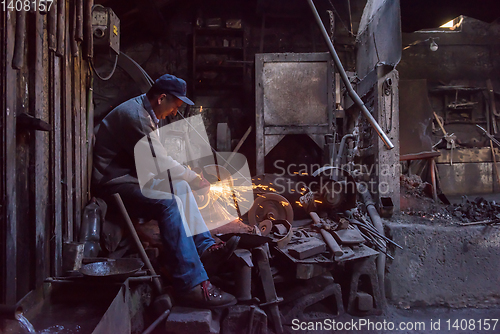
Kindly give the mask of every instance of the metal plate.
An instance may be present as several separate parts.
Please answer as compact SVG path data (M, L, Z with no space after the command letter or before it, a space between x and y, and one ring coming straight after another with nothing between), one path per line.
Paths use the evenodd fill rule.
M400 102L400 121L399 125L400 139L400 155L414 154L432 151L431 126L433 117L432 112L432 108L428 96L426 80L400 80L399 84Z
M342 230L334 231L332 234L339 243L344 244L358 244L364 242L365 240L360 233L356 230L349 229L346 229Z
M328 102L327 99L327 78L328 62L283 62L265 63L263 70L264 96L264 121L266 125L291 125L324 124L328 124L327 111Z
M124 279L128 277L138 271L144 266L143 262L138 259L132 258L124 258L122 259L117 259L112 261L96 262L88 264L82 266L79 271L85 276L95 278L120 279Z

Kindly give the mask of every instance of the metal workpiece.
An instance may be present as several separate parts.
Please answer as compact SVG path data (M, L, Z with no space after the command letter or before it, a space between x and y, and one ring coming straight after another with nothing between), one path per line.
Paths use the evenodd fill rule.
M243 249L237 249L234 253L235 257L238 258L235 270L236 277L235 284L235 296L239 302L249 302L252 298L251 292L252 270L253 265L251 253L249 250Z
M388 149L392 149L395 147L389 138L383 130L369 111L361 99L358 95L354 90L349 80L341 62L335 50L332 42L323 24L315 6L312 0L307 0L315 17L321 32L329 49L330 53L339 72L343 82L347 90L350 97L361 110L363 114L368 121L377 133L380 138Z

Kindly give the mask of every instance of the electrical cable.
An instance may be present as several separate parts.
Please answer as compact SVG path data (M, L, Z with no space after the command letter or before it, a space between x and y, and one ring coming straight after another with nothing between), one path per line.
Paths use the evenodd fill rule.
M91 67L93 71L100 80L105 81L109 80L114 74L116 70L119 55L117 54L115 58L115 59L112 71L111 72L108 76L104 77L99 74L96 69L92 58L89 59L90 67ZM92 13L96 7L105 8L103 5L99 4L94 4L96 5L92 6Z
M114 64L113 68L111 72L108 76L104 77L103 77L97 72L92 59L89 60L90 65L93 71L100 80L105 81L109 80L114 74L117 66L118 60L119 55L116 55Z

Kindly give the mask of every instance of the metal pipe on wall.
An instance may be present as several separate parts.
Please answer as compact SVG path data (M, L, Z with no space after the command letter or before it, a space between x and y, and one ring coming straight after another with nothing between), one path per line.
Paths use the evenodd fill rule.
M363 114L368 121L375 130L388 149L394 149L394 144L390 140L377 122L368 110L361 99L358 95L354 90L349 80L341 62L335 50L332 42L330 39L317 10L312 0L307 0L315 17L321 32L329 49L331 55L338 70L350 97L358 106L361 110Z

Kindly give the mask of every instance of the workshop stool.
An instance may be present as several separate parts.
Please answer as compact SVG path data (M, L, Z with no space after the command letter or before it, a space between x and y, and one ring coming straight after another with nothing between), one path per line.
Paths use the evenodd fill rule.
M349 285L349 296L347 306L347 312L352 315L360 316L371 315L381 315L385 307L385 298L381 294L376 265L376 256L370 256L370 257L352 261L349 265L352 276Z
M305 281L300 287L288 291L286 303L282 308L285 324L291 325L294 318L303 321L309 321L320 320L325 317L329 317L338 316L344 313L344 309L342 297L341 286L334 281L333 277L326 275L315 277ZM318 303L318 307L313 306ZM305 311L310 310L310 312Z

